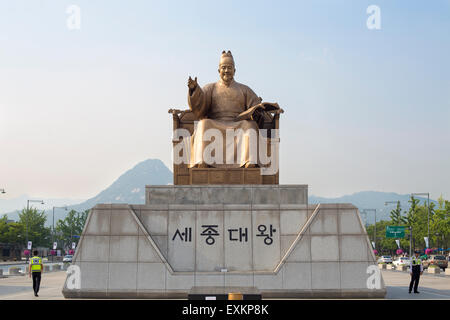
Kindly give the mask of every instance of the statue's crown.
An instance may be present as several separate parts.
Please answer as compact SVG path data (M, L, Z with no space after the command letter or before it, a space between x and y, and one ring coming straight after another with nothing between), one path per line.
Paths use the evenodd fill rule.
M233 63L234 66L234 59L232 55L231 51L228 50L227 53L224 49L222 52L222 54L220 60L220 61L219 65L226 61L227 60L229 61L231 58L231 62Z
M231 51L226 52L224 49L222 52L222 57L228 57L233 58Z

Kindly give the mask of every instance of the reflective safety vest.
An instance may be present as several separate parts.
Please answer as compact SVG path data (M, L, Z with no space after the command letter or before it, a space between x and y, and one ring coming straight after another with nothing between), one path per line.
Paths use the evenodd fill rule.
M35 256L30 259L31 271L34 272L41 272L42 270L41 266L42 264L42 259L40 257L36 256Z
M420 260L422 259L414 258L412 260L412 267L411 271L414 272L420 272L421 268L422 261Z

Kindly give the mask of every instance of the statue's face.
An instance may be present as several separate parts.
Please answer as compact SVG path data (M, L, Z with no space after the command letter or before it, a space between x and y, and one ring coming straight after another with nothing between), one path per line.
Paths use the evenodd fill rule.
M229 83L234 78L235 70L234 64L225 62L225 63L220 64L219 69L219 73L221 78L224 82Z

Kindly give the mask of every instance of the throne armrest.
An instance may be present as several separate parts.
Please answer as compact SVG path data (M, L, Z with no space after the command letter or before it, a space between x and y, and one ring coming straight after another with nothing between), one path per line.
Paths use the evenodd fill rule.
M170 109L169 108L168 113L172 114L173 118L173 128L174 130L180 128L188 129L191 133L192 135L194 128L194 122L196 118L194 114L191 110Z
M284 113L284 110L281 108L279 109L266 111L266 112L271 113L275 114L273 115L278 115Z
M190 113L193 111L189 110L184 110L174 109L172 108L168 110L168 113L172 114L173 116L177 116L178 118L182 118L186 113Z

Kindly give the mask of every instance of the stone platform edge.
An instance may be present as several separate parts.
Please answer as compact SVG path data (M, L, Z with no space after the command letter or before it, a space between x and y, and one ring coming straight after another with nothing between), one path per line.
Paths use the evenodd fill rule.
M147 205L156 204L181 204L185 205L192 204L283 204L300 204L304 205L308 204L308 185L304 184L293 185L191 185L187 186L183 185L147 185L145 191L145 202Z
M340 290L334 289L326 290L322 289L314 290L297 290L282 289L278 290L260 290L262 299L332 299L336 298L343 299L384 299L386 294L386 289L368 289L364 291L357 289L360 291L350 290ZM75 299L79 298L88 299L188 299L189 290L151 291L134 291L130 292L118 291L110 291L106 292L96 291L89 291L85 290L81 291L75 290L67 290L64 288L63 293L64 297Z

